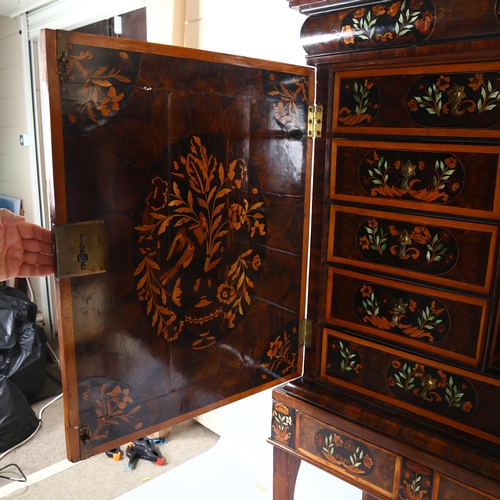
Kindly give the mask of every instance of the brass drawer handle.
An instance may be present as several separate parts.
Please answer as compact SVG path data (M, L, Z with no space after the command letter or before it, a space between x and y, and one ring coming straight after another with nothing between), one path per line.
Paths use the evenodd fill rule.
M409 160L401 163L401 169L400 171L402 178L400 186L400 189L408 191L410 188L409 183L410 179L416 175L416 171L417 167Z
M437 380L432 378L431 375L428 374L421 378L422 384L422 386L420 390L419 395L422 399L426 400L430 400L429 399L428 395L431 390L436 388L436 384Z
M447 90L447 93L449 97L450 110L449 113L456 116L462 115L464 112L459 110L462 101L466 96L464 90L464 86L459 86L455 83L451 89Z
M393 299L390 311L392 316L391 323L393 325L397 325L398 323L399 316L406 313L406 308L408 305L407 303L403 302L401 298L397 298L399 299Z
M401 257L407 257L406 252L406 248L412 244L412 240L410 235L407 230L403 230L398 233L398 241L399 245L398 256Z

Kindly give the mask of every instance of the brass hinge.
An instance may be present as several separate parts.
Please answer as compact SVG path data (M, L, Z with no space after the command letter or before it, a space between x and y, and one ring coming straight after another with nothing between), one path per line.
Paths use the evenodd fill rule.
M104 221L89 221L80 223L53 225L54 243L55 249L56 277L61 278L80 276L105 272L106 270L106 255L105 230Z
M314 138L318 138L322 136L323 114L323 105L310 105L308 108L308 136Z
M63 30L57 30L57 62L58 70L57 70L61 83L65 83L69 75L69 49L68 32Z
M308 319L302 319L299 324L299 347L305 347L310 348L312 345L312 336L313 324L312 320Z
M91 443L90 428L89 424L85 424L80 427L79 431L80 437L79 435L80 441L80 459L83 460L90 458Z

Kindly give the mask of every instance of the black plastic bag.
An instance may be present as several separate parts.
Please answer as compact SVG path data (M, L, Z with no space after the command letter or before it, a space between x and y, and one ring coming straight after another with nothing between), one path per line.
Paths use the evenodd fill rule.
M32 434L38 426L39 421L30 406L25 397L17 387L3 375L0 379L0 453L8 450L22 442Z
M18 387L28 400L33 399L42 388L45 381L45 369L47 350L47 338L43 327L35 323L37 308L23 292L9 287L1 287L0 292L0 321L3 316L15 320L3 326L5 330L11 326L8 338L10 347L6 348L0 342L0 376L5 376ZM14 339L14 345L12 343L10 339Z
M0 293L0 351L7 350L13 348L16 342L15 331L15 318L14 311L9 300L5 295Z
M16 327L16 334L17 342L15 346L7 352L0 356L0 374L9 378L21 391L29 401L34 398L43 387L45 380L45 367L47 351L47 339L44 329L40 326L34 323L25 322Z

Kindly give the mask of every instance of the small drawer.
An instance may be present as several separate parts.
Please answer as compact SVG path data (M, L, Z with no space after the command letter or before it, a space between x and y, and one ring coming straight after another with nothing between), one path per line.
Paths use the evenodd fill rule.
M406 143L373 142L365 141L335 140L332 144L332 168L330 197L335 200L428 211L436 211L457 216L480 217L498 219L500 215L499 173L500 165L500 146L472 146Z
M497 226L471 223L412 215L397 214L331 205L328 244L328 260L333 263L355 265L364 269L392 274L402 277L458 288L462 290L487 294L491 292L497 242Z
M364 484L369 486L389 498L397 498L397 492L402 458L380 447L359 439L347 433L313 418L305 414L301 413L298 427L297 450L310 461L332 470L339 476L352 481L355 480L360 486Z
M356 331L374 338L406 345L425 353L446 358L450 361L463 363L477 367L482 359L488 323L490 304L488 300L445 292L387 280L337 268L331 266L328 270L326 320L336 325Z
M383 346L330 329L324 328L323 333L321 376L325 380L409 411L432 420L489 441L500 444L500 430L497 417L500 411L500 381L475 373Z
M462 136L482 138L500 138L500 62L415 67L348 71L336 73L333 101L339 104L334 106L333 125L333 133L426 136L432 135L442 137Z

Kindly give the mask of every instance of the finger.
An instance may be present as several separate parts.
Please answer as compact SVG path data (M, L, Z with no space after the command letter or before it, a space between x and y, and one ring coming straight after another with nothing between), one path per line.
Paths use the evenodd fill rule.
M53 247L52 243L48 243L43 241L32 239L23 240L23 247L25 252L40 253L49 255L53 255Z
M52 244L52 235L51 231L35 224L29 223L25 223L18 226L18 231L22 239L33 239L43 241Z
M52 255L48 255L44 254L29 252L25 252L23 255L23 264L31 265L36 266L48 266L53 265L54 260Z
M22 264L17 275L19 277L40 277L52 275L54 273L54 269L53 265L44 265L38 266L27 264Z
M27 221L26 220L24 216L19 216L6 209L2 208L1 210L0 208L0 222L6 225L11 226L22 224L23 224Z

